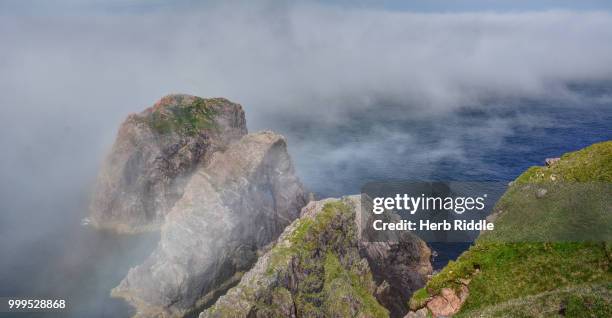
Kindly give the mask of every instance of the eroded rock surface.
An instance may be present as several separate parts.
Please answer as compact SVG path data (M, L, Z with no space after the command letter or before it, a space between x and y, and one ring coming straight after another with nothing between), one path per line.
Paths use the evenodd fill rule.
M425 244L416 237L411 238L416 241L395 244L381 243L370 246L360 243L358 215L360 207L359 195L340 199L328 199L309 203L302 211L301 218L295 221L284 231L273 248L259 259L254 267L242 277L240 283L218 299L215 305L200 314L200 318L241 317L389 317L390 311L377 300L376 294L393 286L405 286L408 292L422 286L424 277L406 279L397 284L384 280L377 286L372 269L372 264L382 271L384 266L391 264L388 279L397 278L398 273L406 273L398 263L406 261L405 268L420 268L423 256L428 260L429 250ZM410 276L420 275L418 271ZM413 287L410 282L418 284ZM397 252L396 257L391 254ZM409 295L402 302L408 300Z
M391 317L403 317L409 310L408 301L414 292L424 286L433 269L431 263L431 251L425 242L412 233L401 231L376 231L370 226L375 219L381 219L387 222L399 222L400 216L390 211L381 215L374 215L369 212L372 208L370 200L361 200L362 208L364 212L357 214L360 238L359 243L361 253L368 261L378 288L375 295L378 301L389 310Z
M414 291L424 286L428 275L432 274L431 257L431 251L427 246L425 242L411 235L402 235L398 241L382 242L360 242L362 254L368 259L376 283L386 288L380 288L376 296L379 302L389 310L392 317L402 317L409 311L408 302Z
M161 241L151 256L142 264L130 270L126 278L112 292L113 296L122 297L135 306L140 317L180 317L197 307L213 300L240 277L240 272L248 270L256 260L258 250L271 242L295 219L306 202L304 190L295 174L283 137L270 132L263 132L246 135L223 151L215 152L211 157L208 164L198 169L185 187L183 195L170 211L161 230Z
M110 153L104 162L98 177L90 208L92 225L121 232L135 232L159 228L165 216L181 196L185 185L193 171L216 151L223 150L229 143L243 137L247 132L245 118L242 107L223 98L205 99L188 95L168 95L149 108L138 114L131 114L122 124Z
M458 293L454 290L450 288L443 288L440 292L440 294L435 296L427 303L427 307L430 311L434 317L444 317L451 316L455 314L460 310L461 306L465 301L469 295L469 291L466 285L461 285L461 289Z

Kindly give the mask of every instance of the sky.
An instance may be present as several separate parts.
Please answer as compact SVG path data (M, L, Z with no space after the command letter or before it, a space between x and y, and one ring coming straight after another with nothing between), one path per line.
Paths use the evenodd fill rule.
M464 12L487 11L526 11L560 9L575 10L612 10L612 2L604 0L499 0L414 0L410 1L394 0L336 0L296 1L288 1L295 4L313 3L330 6L337 6L347 8L358 8L421 12ZM42 0L2 0L0 4L1 12L8 13L66 14L87 12L94 13L141 13L149 11L160 11L207 6L215 2L211 1L183 0L88 0L83 1L77 0L62 0L53 2ZM224 1L237 3L239 1Z

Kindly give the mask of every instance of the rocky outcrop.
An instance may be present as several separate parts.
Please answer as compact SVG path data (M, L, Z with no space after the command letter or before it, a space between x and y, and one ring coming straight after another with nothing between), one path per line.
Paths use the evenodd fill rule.
M270 132L245 135L238 141L229 145L226 150L213 153L208 163L197 170L184 188L183 194L170 211L161 230L161 240L157 248L144 263L130 270L127 276L112 292L112 296L124 298L137 308L137 317L182 317L195 308L213 300L223 291L239 279L240 273L249 269L256 260L258 251L273 240L295 219L306 202L304 190L295 174L283 137Z
M546 166L550 167L551 166L558 162L559 162L560 158L559 157L556 157L552 158L546 158L545 161Z
M169 95L139 114L130 115L122 125L112 150L100 172L91 206L91 224L121 232L133 232L161 229L161 238L157 247L141 265L132 268L110 295L127 300L136 310L136 317L185 317L213 304L201 317L346 317L401 317L407 312L406 304L413 291L423 286L426 278L431 273L430 250L422 240L407 234L392 240L369 242L362 237L359 196L313 202L304 208L309 199L296 175L283 137L271 132L248 134L241 106L222 99L207 99L186 95ZM224 296L218 297L237 284Z
M121 232L135 232L159 228L165 216L181 196L185 185L196 168L207 161L214 152L225 149L229 143L238 139L247 133L245 118L242 107L223 98L205 99L188 95L170 95L163 98L153 106L138 114L131 114L122 124L110 153L104 162L98 177L90 208L92 225Z
M461 285L461 289L457 293L454 289L448 288L443 288L440 292L440 294L435 296L427 303L427 307L434 317L444 317L451 316L455 314L460 310L461 306L465 301L469 295L469 291L467 285Z
M259 259L254 267L243 276L239 284L231 289L212 306L200 314L200 318L239 317L386 317L396 309L391 305L391 311L376 299L380 291L405 286L407 293L423 286L425 275L431 273L429 262L430 251L420 239L410 236L411 242L366 244L360 241L360 235L358 217L360 213L360 196L351 196L340 199L328 199L309 203L302 211L300 218L287 227L273 248ZM377 283L372 268L380 272L381 283ZM408 274L411 278L400 278L401 273ZM405 272L410 269L421 269L412 273ZM405 303L409 295L403 299L395 298ZM388 269L390 274L381 274ZM400 282L391 281L396 277Z

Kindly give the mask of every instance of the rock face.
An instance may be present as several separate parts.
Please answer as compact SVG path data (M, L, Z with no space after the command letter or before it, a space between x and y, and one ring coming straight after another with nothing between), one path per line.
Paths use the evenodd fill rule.
M153 106L138 114L132 114L122 123L115 142L100 171L90 208L92 225L101 228L107 228L121 232L136 232L151 229L157 229L163 222L163 218L182 195L183 189L190 176L198 165L206 162L214 152L226 148L229 143L238 139L247 133L244 113L241 106L222 98L205 99L188 95L170 95L163 98Z
M465 301L468 297L469 293L468 289L466 285L462 285L458 296L454 289L448 288L443 288L440 292L440 294L435 296L427 303L427 307L430 311L434 317L444 317L451 316L455 314L460 310L461 306Z
M431 253L425 242L413 236L405 235L399 241L385 242L360 242L361 252L368 261L372 270L375 280L379 286L376 297L380 303L390 311L391 317L403 317L409 310L408 301L415 291L425 285L428 275L432 274Z
M378 301L389 310L391 317L403 317L409 310L408 302L414 291L425 285L428 275L432 274L431 251L425 242L410 232L400 231L374 231L370 225L375 220L383 220L387 222L397 222L401 220L400 216L390 211L382 215L376 216L370 213L371 209L371 198L362 197L361 206L364 212L357 214L357 219L360 229L360 240L359 244L361 253L368 261L375 281L378 287L375 295Z
M213 300L240 278L240 272L248 270L257 258L257 252L272 241L295 219L306 202L304 190L295 174L283 137L270 132L245 135L238 141L229 145L226 150L213 153L207 163L198 169L184 188L183 194L170 211L161 230L161 240L157 248L144 263L130 270L127 276L111 293L116 297L122 297L136 307L139 317L182 317L195 308ZM238 128L236 135L242 133Z
M376 299L377 291L392 287L386 279L377 285L372 269L372 264L380 270L384 270L384 264L392 264L390 277L394 277L399 271L399 262L407 262L406 268L423 266L421 261L429 262L429 248L415 236L413 244L386 245L382 242L376 246L366 246L360 242L358 215L360 206L359 196L351 196L340 199L329 199L309 203L302 211L302 216L287 227L273 248L262 256L251 270L244 275L237 286L229 290L227 294L219 298L216 304L200 314L199 318L242 317L387 317L391 312ZM413 282L420 282L419 287L405 283L409 291L421 287L425 277L420 277ZM398 257L396 263L389 251L394 251L401 255L413 254L410 257ZM428 270L423 271L431 274L431 265Z

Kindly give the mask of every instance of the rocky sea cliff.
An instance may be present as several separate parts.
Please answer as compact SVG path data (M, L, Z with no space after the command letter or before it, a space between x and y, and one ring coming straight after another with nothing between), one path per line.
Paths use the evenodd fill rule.
M162 236L157 247L143 263L131 269L111 294L126 300L136 309L135 317L182 317L193 314L200 308L212 307L200 314L204 317L277 316L315 317L357 315L402 317L408 310L407 302L413 291L423 286L431 271L430 250L423 241L411 235L396 243L369 243L360 241L358 228L359 203L356 197L311 201L295 172L284 137L269 131L248 134L242 106L223 99L207 99L186 95L169 95L139 114L130 115L121 126L116 140L100 172L91 207L91 220L95 227L125 233L159 230Z

